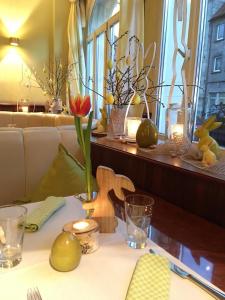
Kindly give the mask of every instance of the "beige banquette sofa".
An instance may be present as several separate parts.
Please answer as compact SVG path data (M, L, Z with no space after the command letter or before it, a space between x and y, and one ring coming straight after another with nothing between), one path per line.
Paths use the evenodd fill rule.
M9 127L11 126L19 128L34 127L44 127L48 126L49 127L53 127L65 125L72 125L74 124L74 120L73 116L60 114L59 115L55 114L37 113L28 113L16 112L0 111L0 127Z
M24 128L13 128L1 127L0 130L0 205L8 204L22 198L27 194L33 191L38 184L42 176L45 174L56 155L58 151L58 146L60 142L66 147L69 152L79 160L82 161L80 149L77 142L75 130L68 126L63 126L59 127L46 127Z

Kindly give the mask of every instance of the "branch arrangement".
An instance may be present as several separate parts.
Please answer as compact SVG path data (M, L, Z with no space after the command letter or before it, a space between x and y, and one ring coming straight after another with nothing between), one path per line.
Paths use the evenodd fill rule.
M72 71L73 67L73 65L62 64L60 59L56 58L48 64L44 64L44 67L40 70L36 70L34 67L33 70L26 74L26 85L28 88L33 87L41 88L42 89L44 94L50 96L55 99L60 99L62 92L63 88L69 77Z

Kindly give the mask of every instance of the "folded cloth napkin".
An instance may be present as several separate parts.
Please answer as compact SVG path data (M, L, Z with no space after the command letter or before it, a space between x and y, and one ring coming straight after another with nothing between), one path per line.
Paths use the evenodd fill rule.
M165 258L161 256L153 254L145 254L139 258L134 271L132 277L126 296L126 300L169 300L169 292L171 276L171 273L169 265L169 261Z
M26 220L25 229L28 231L34 232L40 229L40 228L49 218L54 213L63 206L65 205L65 199L62 197L58 197L50 196L40 204L40 206L35 209L27 216Z

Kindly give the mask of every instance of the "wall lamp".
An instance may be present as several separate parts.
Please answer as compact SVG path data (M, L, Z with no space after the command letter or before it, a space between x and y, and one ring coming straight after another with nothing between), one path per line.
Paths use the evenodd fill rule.
M19 38L14 37L10 37L9 40L10 45L14 46L18 46L20 41Z

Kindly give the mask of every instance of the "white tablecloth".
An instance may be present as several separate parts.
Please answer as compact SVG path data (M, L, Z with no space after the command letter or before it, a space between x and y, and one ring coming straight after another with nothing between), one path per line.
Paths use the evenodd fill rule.
M72 197L68 197L66 205L55 214L48 221L38 232L25 234L24 242L23 257L22 262L17 266L11 269L0 271L0 300L25 300L27 289L33 287L38 286L44 300L118 300L124 300L131 277L137 260L140 256L148 251L150 245L159 252L168 257L175 262L179 262L161 249L150 240L147 249L141 250L135 250L128 247L125 242L125 223L119 222L116 234L100 234L100 248L94 253L87 255L83 255L79 266L74 271L62 273L55 271L49 264L49 257L51 246L55 238L61 231L64 224L70 221L84 217L81 205L79 201ZM187 280L183 279L173 273L172 276L170 294L170 300L207 300L214 299L194 284ZM29 210L33 209L39 204L27 204Z

